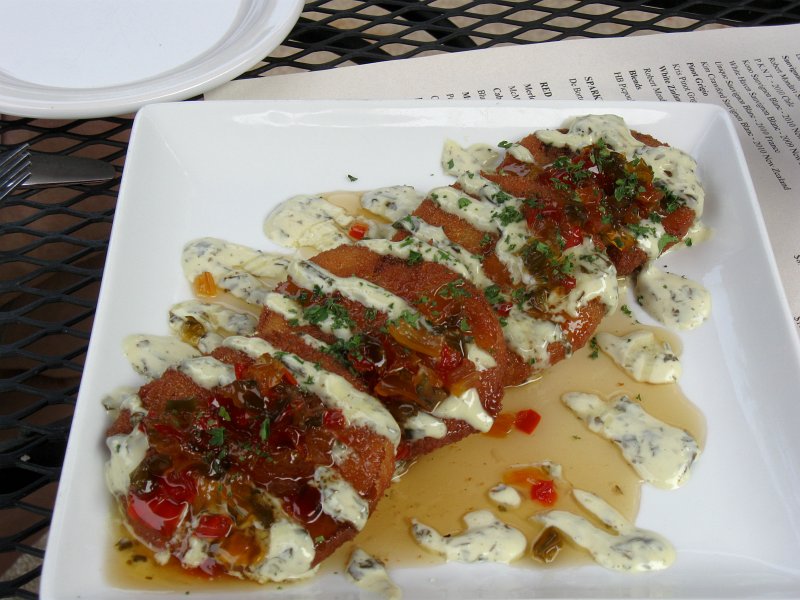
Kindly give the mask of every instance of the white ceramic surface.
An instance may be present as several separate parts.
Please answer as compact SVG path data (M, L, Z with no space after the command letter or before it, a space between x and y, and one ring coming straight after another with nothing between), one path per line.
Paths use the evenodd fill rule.
M301 0L5 0L0 6L0 114L53 118L94 118L129 113L150 102L186 99L235 78L267 55L281 43L296 22L303 7Z
M222 102L148 106L137 116L125 170L101 292L48 545L42 585L43 598L118 599L157 595L113 588L105 573L107 554L114 552L108 532L111 503L103 485L104 431L108 421L99 400L116 385L141 383L121 355L120 342L127 333L167 333L166 308L190 295L178 261L183 243L195 237L210 235L269 249L260 229L263 218L275 204L295 194L411 183L422 191L447 181L438 164L442 141L449 137L463 144L515 139L535 129L560 125L568 116L593 112L621 114L630 125L694 154L707 191L705 221L716 233L710 241L670 254L658 263L701 282L713 293L714 315L702 328L681 335L684 345L683 389L708 418L708 443L691 482L674 492L645 489L638 525L664 533L677 546L678 562L667 571L633 576L590 566L535 571L494 565L445 565L433 568L394 570L393 576L409 598L659 597L679 598L797 597L800 587L800 435L800 349L789 316L746 165L733 128L724 110L708 105L665 103L358 103ZM281 598L354 598L359 593L342 576L326 576L279 592ZM199 585L190 591L192 599L220 597ZM228 597L257 597L259 592L234 589ZM157 596L183 599L183 590Z

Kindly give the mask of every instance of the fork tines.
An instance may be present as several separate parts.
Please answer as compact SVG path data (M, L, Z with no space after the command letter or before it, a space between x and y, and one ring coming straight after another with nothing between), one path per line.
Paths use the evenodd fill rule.
M30 169L31 163L28 148L30 146L26 143L18 146L9 151L0 154L0 201L4 198L30 176Z

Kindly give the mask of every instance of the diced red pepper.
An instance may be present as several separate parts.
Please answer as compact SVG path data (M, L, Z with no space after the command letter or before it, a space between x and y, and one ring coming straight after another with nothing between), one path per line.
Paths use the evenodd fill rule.
M561 278L559 282L566 292L568 292L575 288L577 283L575 277L568 275L566 275Z
M355 222L351 227L348 233L350 237L356 240L362 240L365 236L369 229L369 226L365 224L360 222Z
M451 371L459 366L463 360L463 356L456 350L446 343L442 345L439 363L439 370L440 370L446 373Z
M326 428L333 429L340 429L346 426L346 419L342 411L338 409L327 409L323 415L323 423Z
M541 419L541 415L532 409L525 409L527 410L522 410L516 413L514 420L515 427L526 434L532 434L538 425Z
M555 223L560 224L565 218L565 214L562 208L555 207L546 207L542 208L540 212L545 220Z
M160 436L165 437L171 437L177 439L183 439L183 434L176 428L174 426L162 423L153 423L151 426Z
M234 365L235 377L238 379L242 379L246 370L248 365L241 363L235 363Z
M158 484L159 492L163 495L176 502L190 502L195 498L197 491L193 477L189 472L172 470L163 476L159 477Z
M285 370L282 377L285 381L291 385L297 385L297 381L293 374L289 371Z
M141 524L153 531L157 532L161 537L168 539L172 537L184 516L188 505L186 502L176 502L169 498L159 495L146 500L134 494L130 494L128 498L127 511L130 519Z
M535 501L547 506L552 506L557 499L557 492L553 480L537 480L533 482L530 492L531 498Z
M560 229L561 234L565 242L564 250L570 248L580 245L583 241L583 233L580 228L576 225L568 223L563 223Z
M692 209L685 206L681 206L672 212L662 217L662 224L666 232L671 235L681 238L685 235L695 219L695 213Z
M226 515L218 514L205 514L200 517L194 532L197 537L212 539L217 539L226 537L230 531L233 525L232 519Z
M502 302L495 305L495 310L499 315L504 317L509 315L513 306L513 302Z
M396 453L396 460L405 460L410 456L411 452L411 444L406 441L402 441L398 446Z

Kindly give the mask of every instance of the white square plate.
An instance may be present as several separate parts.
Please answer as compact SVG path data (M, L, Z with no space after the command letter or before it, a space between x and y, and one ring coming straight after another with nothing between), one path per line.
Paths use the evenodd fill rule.
M113 599L156 596L169 599L174 595L116 589L106 575L111 503L103 484L104 431L109 421L99 400L116 386L141 384L121 353L121 340L130 332L167 333L166 311L171 304L191 296L179 262L182 244L198 236L213 236L268 249L260 225L273 205L295 194L409 184L422 191L447 182L438 163L443 140L450 137L464 145L517 139L536 129L560 126L568 116L588 113L618 113L634 128L653 135L696 156L707 193L705 223L716 232L710 241L666 257L668 268L702 282L713 293L713 318L701 328L683 335L685 363L682 388L707 417L709 442L692 480L683 489L667 492L644 489L638 525L666 534L678 550L678 562L665 572L626 576L592 566L529 570L493 565L447 565L431 568L397 569L392 574L408 598L649 597L797 597L800 589L800 352L741 149L729 119L721 109L708 105L667 103L480 103L238 102L148 106L139 113L132 136L112 234L105 273L47 549L42 586L43 598ZM359 592L340 576L326 576L276 593L285 598L354 598ZM197 587L192 598L214 598L220 594ZM255 596L259 591L234 589L229 596Z

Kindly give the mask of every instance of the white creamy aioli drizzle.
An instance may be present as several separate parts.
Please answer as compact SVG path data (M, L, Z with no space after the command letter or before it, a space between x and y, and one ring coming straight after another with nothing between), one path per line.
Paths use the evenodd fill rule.
M320 491L322 505L322 511L335 520L349 522L359 531L365 526L369 515L369 505L347 481L331 468L320 466L315 469L312 485Z
M193 300L189 300L173 305L169 312L169 325L178 337L182 337L182 330L193 320L201 325L206 332L197 341L195 345L202 352L208 354L218 347L221 343L223 338L229 335L252 335L255 331L257 320L254 316L227 308L221 305Z
M472 342L465 343L467 357L475 366L478 372L484 371L496 367L497 363L493 356L488 352L482 349L476 344Z
M189 377L198 385L206 389L227 385L235 380L234 368L210 356L202 356L195 348L173 337L161 336L133 335L127 337L123 343L124 352L134 370L148 378L155 379L161 376L170 368L175 368Z
M309 261L294 261L289 268L289 275L293 281L302 287L311 290L317 285L323 293L328 294L339 292L343 297L388 314L389 319L398 319L404 314L418 314L404 299L364 279L356 277L340 277Z
M478 393L475 388L469 388L460 396L452 395L441 402L435 407L432 413L435 417L457 419L465 421L474 428L482 432L487 432L492 426L494 419L487 413L483 407Z
M274 292L265 295L264 306L284 317L287 321L301 325L309 325L310 323L304 316L304 309L301 304L294 300L281 294ZM326 318L316 322L316 326L322 331L333 335L340 339L349 339L354 334L348 324L337 322L333 315L328 315Z
M624 458L646 482L663 489L674 489L681 486L689 479L693 465L700 454L700 447L696 440L686 431L666 424L645 412L642 407L625 396L621 396L607 403L594 394L570 392L562 396L563 403L583 420L591 431L611 441L619 447Z
M235 370L233 366L222 362L210 356L201 356L184 360L176 365L177 370L183 373L189 377L198 385L206 389L211 389L215 387L229 385L236 379Z
M333 205L319 196L299 195L280 203L268 216L262 226L266 237L285 247L297 248L310 247L323 251L351 242L346 230L356 219L347 213L343 208Z
M440 250L440 254L436 255L440 262L444 262L451 269L458 272L478 287L485 288L493 284L492 280L485 274L482 263L482 257L471 254L466 249L450 240L441 227L430 225L415 215L409 215L395 222L395 226L407 231L417 240L430 245Z
M127 411L134 415L146 415L147 411L143 406L140 398L138 394L138 389L133 387L121 386L104 396L101 402L103 406L115 420L121 411Z
M547 526L555 527L571 538L575 543L589 551L595 561L602 566L611 570L636 572L661 570L670 566L675 561L675 551L671 544L659 534L646 530L637 528L598 496L586 491L575 489L572 494L582 506L616 533L611 533L597 527L581 516L565 511L554 510L541 512L531 517Z
M201 355L194 347L171 336L153 336L136 334L128 336L123 340L123 352L133 369L138 373L150 379L155 379L161 376L168 369L186 359Z
M206 237L189 242L184 248L182 255L182 264L185 276L191 283L204 272L210 273L218 287L249 304L261 307L265 295L270 292L276 283L285 280L291 257L279 254L271 254L215 238Z
M416 253L420 255L420 260L442 264L465 278L471 277L471 273L456 257L434 245L422 241L413 237L409 237L400 241L392 241L384 239L363 240L357 244L366 248L375 253L385 256L392 256L406 260L416 255L411 253Z
M385 600L399 600L403 597L401 591L394 583L389 576L384 564L360 548L356 548L349 559L346 571L351 580L361 588Z
M521 505L521 497L518 491L512 487L503 483L499 483L491 488L488 493L489 498L494 502L501 506L516 508Z
M637 246L643 251L648 259L652 261L659 257L663 251L662 240L666 240L667 233L662 223L653 221L648 219L644 219L639 222L634 230L631 230L635 237Z
M188 547L180 559L182 565L187 568L198 568L209 556L208 552L210 543L193 535L188 538Z
M457 177L465 173L472 173L477 174L481 171L493 171L500 163L500 153L494 148L484 143L473 144L467 148L463 148L457 143L449 139L444 142L441 158L442 167L447 174Z
M271 581L277 582L308 577L316 573L317 567L311 568L315 553L314 544L308 532L301 526L285 519L280 519L271 525L269 531L269 546L267 555L263 562L248 568L249 574L260 583Z
M130 433L113 435L106 439L106 443L111 455L105 466L105 476L108 489L115 495L126 495L130 486L130 476L143 460L149 448L149 441L147 435L138 427L134 427Z
M418 543L427 549L442 555L449 561L455 561L467 563L482 562L508 563L520 557L524 553L527 543L525 536L518 530L497 519L490 511L482 510L466 514L463 519L468 528L463 533L444 536L430 527L412 519L412 534Z
M504 218L504 208L520 211L519 200L509 196L502 208L490 203L469 198L465 193L452 187L439 187L430 192L429 197L441 209L466 221L477 230L492 233L499 234L500 238L495 247L496 256L505 266L513 282L529 285L536 284L536 279L526 268L520 253L525 243L530 237L526 222L522 219L514 221Z
M396 221L412 213L421 204L422 198L412 186L389 186L368 191L362 194L360 202L363 208L392 222Z
M403 422L403 428L407 439L412 441L428 437L436 439L441 439L447 434L447 427L444 422L428 413L422 412L418 412Z
M682 373L682 369L680 361L667 342L657 340L653 332L648 330L638 330L619 337L607 332L601 332L596 335L596 339L601 350L605 353L619 366L637 381L658 384L676 382Z
M554 312L564 311L571 316L578 317L579 309L595 299L599 299L606 307L607 312L611 312L617 308L619 294L616 268L611 261L602 253L598 252L591 238L586 237L580 245L565 250L563 254L573 265L572 275L576 283L573 289L565 296L551 293L549 304Z
M637 277L635 289L639 303L649 315L663 324L676 329L685 330L697 328L709 317L711 310L711 294L700 284L684 277L661 271L653 264L649 264L640 271Z

